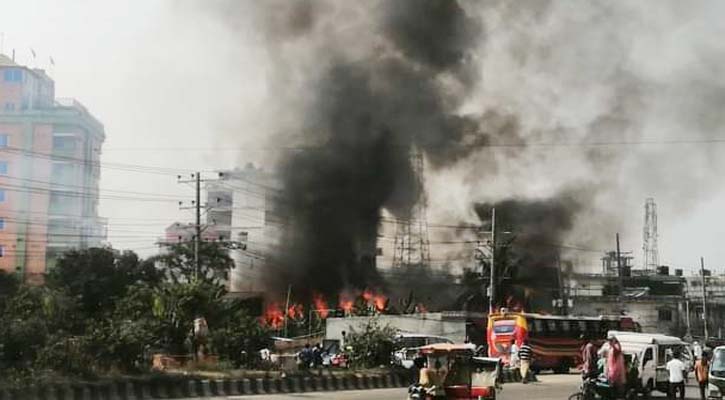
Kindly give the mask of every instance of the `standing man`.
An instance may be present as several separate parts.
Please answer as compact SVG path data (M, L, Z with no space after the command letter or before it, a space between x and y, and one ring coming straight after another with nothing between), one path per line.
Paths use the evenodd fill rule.
M708 381L709 365L708 355L703 351L700 358L696 361L695 366L695 374L699 385L700 391L701 400L706 400L706 389L708 385Z
M675 391L679 389L680 400L685 400L685 372L686 368L685 364L681 361L679 352L673 352L673 358L665 365L669 373L669 389L668 398L671 400L675 400Z
M533 350L529 344L528 339L524 339L520 348L518 351L518 357L520 365L520 372L522 379L523 385L528 383L530 364L533 358Z

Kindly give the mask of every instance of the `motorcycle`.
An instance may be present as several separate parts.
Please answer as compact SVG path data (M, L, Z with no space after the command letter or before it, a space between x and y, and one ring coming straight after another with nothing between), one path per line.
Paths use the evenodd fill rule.
M435 386L431 387L424 387L419 384L412 384L408 389L408 400L430 400L434 399L436 390Z
M568 399L571 400L594 400L598 399L607 400L615 400L618 398L614 387L610 385L605 379L597 378L586 378L582 383L578 392L571 395ZM635 400L639 397L636 388L629 387L625 387L625 391L624 400Z

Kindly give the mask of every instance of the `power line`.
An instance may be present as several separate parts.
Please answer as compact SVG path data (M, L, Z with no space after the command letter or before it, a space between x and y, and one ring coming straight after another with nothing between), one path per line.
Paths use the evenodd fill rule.
M597 141L588 142L580 141L534 142L482 143L449 146L447 147L484 148L521 147L577 147L610 146L663 145L696 144L710 144L725 143L725 138L707 138L705 139L664 139L648 140L644 139L632 140ZM104 148L104 152L144 151L196 152L200 151L231 152L266 152L318 150L326 148L326 145L301 145L299 146L246 146L242 148L226 147L112 147ZM417 147L427 149L440 149L440 144L416 144ZM398 147L409 147L406 145L399 145Z

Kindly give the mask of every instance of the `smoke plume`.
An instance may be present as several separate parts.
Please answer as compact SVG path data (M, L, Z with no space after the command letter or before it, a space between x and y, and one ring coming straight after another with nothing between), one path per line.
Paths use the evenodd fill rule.
M537 282L543 267L560 256L576 262L580 271L596 264L597 254L582 253L573 246L556 249L539 243L572 244L608 251L615 232L620 232L627 249L638 248L643 198L654 196L663 209L686 216L693 206L715 194L725 165L715 148L699 144L667 145L667 141L716 139L725 125L720 109L725 102L725 48L721 42L725 27L718 18L725 10L723 2L707 1L686 4L675 0L644 4L616 0L604 3L554 1L538 2L422 0L343 2L330 0L245 2L217 0L210 9L238 33L241 20L256 24L267 59L240 62L265 62L268 69L266 112L259 117L267 128L260 139L274 146L294 149L269 156L279 171L283 189L277 198L279 212L287 217L286 234L281 241L273 273L267 274L272 288L283 289L288 284L333 296L343 288L384 285L373 264L382 209L404 219L423 190L429 199L428 215L431 221L481 223L478 213L495 204L501 221L510 225L520 249L516 256L522 281ZM423 153L427 167L425 188L416 177L409 159L413 148ZM249 140L249 134L231 130L234 140Z
M472 17L455 1L444 0L379 2L376 10L379 16L373 23L376 34L376 51L359 58L351 59L343 54L334 55L316 82L316 91L310 94L310 104L301 123L314 147L292 154L281 163L282 190L279 209L289 218L285 255L278 261L290 275L284 278L300 283L303 288L332 296L345 287L363 288L382 284L375 267L376 238L382 210L387 209L399 218L407 218L411 209L424 189L411 166L411 151L417 150L425 154L433 165L442 166L466 157L476 146L489 142L488 127L496 133L515 129L515 123L494 112L478 115L463 115L459 109L476 77L473 49L481 38L480 22Z

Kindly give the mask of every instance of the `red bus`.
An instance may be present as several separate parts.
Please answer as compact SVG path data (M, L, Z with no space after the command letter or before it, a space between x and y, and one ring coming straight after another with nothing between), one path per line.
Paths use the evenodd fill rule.
M583 317L579 316L557 316L512 312L502 312L488 316L487 335L488 352L490 357L500 357L505 364L509 363L510 344L514 340L519 347L525 338L529 340L534 352L533 371L551 369L557 372L565 372L581 363L580 350L584 343L583 336L599 345L604 341L609 330L630 331L639 331L638 325L630 317L620 316Z

